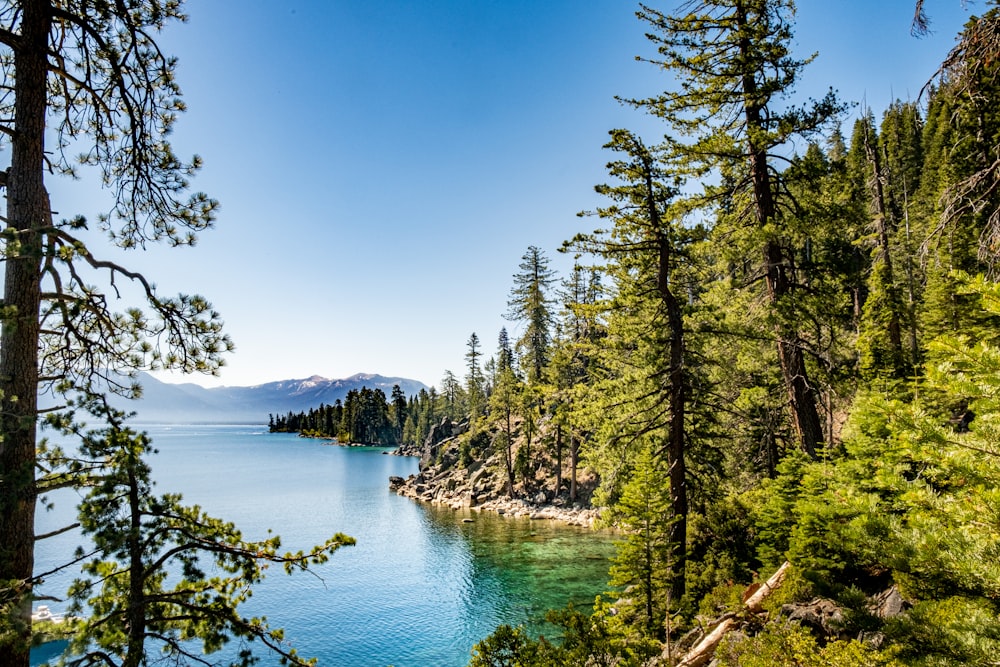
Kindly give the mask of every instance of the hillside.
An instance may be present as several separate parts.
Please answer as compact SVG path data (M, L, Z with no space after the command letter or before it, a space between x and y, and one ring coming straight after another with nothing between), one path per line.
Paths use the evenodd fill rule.
M415 394L426 387L423 383L411 379L359 373L344 379L331 379L315 376L303 379L288 379L254 386L206 388L193 383L175 384L164 383L147 374L140 374L139 380L143 387L143 397L137 401L118 399L115 403L118 408L137 412L136 421L142 423L266 423L270 414L307 411L324 403L330 404L345 397L349 391L366 387L380 389L388 395L397 383L406 395Z

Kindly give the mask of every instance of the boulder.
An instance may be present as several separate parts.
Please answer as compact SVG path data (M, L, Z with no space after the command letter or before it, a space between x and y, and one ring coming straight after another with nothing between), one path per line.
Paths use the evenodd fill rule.
M845 627L845 618L842 610L834 601L824 598L816 598L808 602L787 604L781 607L781 613L788 616L789 621L796 621L822 637L840 637Z
M881 619L887 619L896 617L901 615L912 606L902 598L897 586L893 586L871 598L868 607L869 611L875 616Z

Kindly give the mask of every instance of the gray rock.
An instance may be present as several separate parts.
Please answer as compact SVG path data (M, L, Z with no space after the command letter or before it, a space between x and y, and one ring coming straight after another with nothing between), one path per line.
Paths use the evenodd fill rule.
M844 630L845 622L843 611L834 601L823 598L816 598L809 602L787 604L782 606L781 613L788 616L789 621L796 621L824 637L839 637Z
M869 611L875 616L882 619L887 619L899 616L906 612L912 606L903 599L897 587L893 586L872 598L868 605Z

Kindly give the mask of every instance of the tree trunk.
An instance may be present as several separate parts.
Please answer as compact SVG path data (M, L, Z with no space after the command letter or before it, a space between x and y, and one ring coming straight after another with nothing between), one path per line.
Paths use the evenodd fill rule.
M864 137L864 145L866 156L872 170L870 185L876 220L876 232L880 257L884 264L887 282L886 289L895 295L895 288L889 238L891 219L890 207L887 206L883 183L885 177L882 170L878 152L866 130ZM897 309L898 303L897 299L891 298L890 319L887 332L894 357L897 361L903 359L900 315Z
M556 474L555 495L558 496L561 490L562 476L562 428L560 423L556 427L555 441L556 457Z
M670 600L679 603L685 594L688 499L686 490L685 433L685 419L687 398L684 363L685 348L683 315L680 304L672 292L670 285L673 245L668 233L664 228L655 200L651 157L644 152L644 164L648 215L657 243L658 260L657 289L666 314L669 346L669 392L670 414L668 430L667 457L670 482L671 508L671 521L668 538L671 556L671 583Z
M7 635L0 642L0 663L6 667L26 667L29 663L30 612L32 603L30 581L33 569L36 433L37 406L41 246L41 228L47 225L50 215L44 185L44 146L46 105L47 45L51 19L47 2L36 1L23 3L20 42L14 54L15 122L16 132L11 141L11 162L8 174L7 210L8 226L16 230L17 253L6 257L4 297L5 314L0 335L0 437L0 581L5 586L13 584L18 619L24 623L13 636ZM8 240L7 251L14 244Z
M779 360L796 431L801 448L811 457L815 458L817 448L823 443L823 428L816 405L816 392L810 383L798 334L791 325L783 324L780 315L775 325ZM791 290L791 284L784 267L784 254L777 242L769 241L765 244L764 253L768 294L772 306L778 306Z
M570 502L577 502L577 473L579 446L579 439L574 433L570 439L570 465L571 469L570 488Z
M515 482L514 475L513 446L513 430L511 410L509 404L506 408L506 441L505 445L506 449L505 463L507 476L507 491L509 499L514 497L514 486Z
M716 648L726 634L737 626L738 622L733 614L728 614L719 620L713 630L709 633L678 662L676 667L700 667L708 663L712 658ZM763 603L770 594L782 584L790 564L787 560L767 581L755 588L751 585L742 609L744 613L755 614L761 611Z
M128 474L129 484L129 507L131 528L128 539L128 546L130 558L129 567L129 599L126 606L127 614L128 650L122 667L139 667L145 654L144 645L146 622L146 603L144 587L145 576L143 559L142 524L141 490L135 472L135 466L139 463L136 457L130 454Z
M816 448L823 442L823 429L816 405L815 392L809 380L798 335L793 325L785 323L778 316L775 326L779 359L783 378L800 446L811 457L815 457ZM755 136L766 131L764 119L764 103L755 78L756 72L747 70L742 75L743 104L748 136L748 150L757 223L762 227L775 220L776 210L766 149L755 140ZM768 295L772 308L776 309L793 288L786 271L784 251L775 239L769 239L764 243L763 254ZM744 4L738 1L736 8L736 28L742 32L739 47L745 62L752 63L749 22Z

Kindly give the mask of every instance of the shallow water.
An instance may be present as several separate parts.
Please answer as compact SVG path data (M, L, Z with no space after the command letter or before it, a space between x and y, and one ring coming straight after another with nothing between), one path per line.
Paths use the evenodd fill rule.
M563 607L569 602L587 608L606 587L608 560L613 551L611 535L559 524L461 512L416 503L388 491L388 478L416 473L416 459L385 455L381 448L341 448L287 434L269 434L260 426L167 426L147 428L159 453L152 461L158 492L182 492L186 504L198 504L211 514L235 522L249 539L264 538L269 527L282 536L283 548L294 550L310 546L341 530L359 540L356 546L342 548L312 575L270 575L243 609L245 615L266 614L272 626L282 627L301 655L318 657L321 667L456 667L467 664L472 646L501 623L524 624L533 633L544 632L543 617L546 609ZM46 571L67 557L80 542L80 536L69 533L41 543L36 558L36 572ZM72 519L74 496L66 491L51 512L40 512L39 532L50 531ZM42 592L61 596L73 574L61 573L49 577ZM279 664L260 650L263 665ZM35 665L49 656L34 652ZM53 611L61 611L59 602L48 602ZM226 651L211 656L222 661Z

